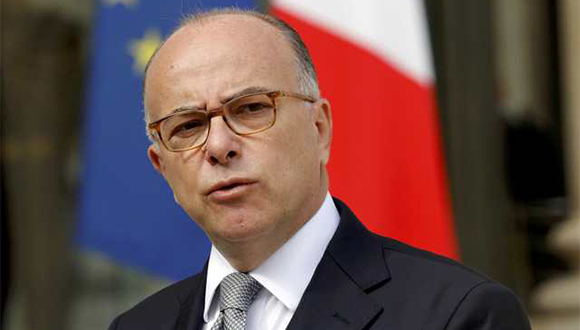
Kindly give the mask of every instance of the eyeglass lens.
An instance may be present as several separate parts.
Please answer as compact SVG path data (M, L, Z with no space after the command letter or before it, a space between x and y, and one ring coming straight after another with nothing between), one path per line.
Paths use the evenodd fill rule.
M272 125L275 119L274 103L271 97L265 94L257 94L238 98L230 101L223 106L223 115L228 126L237 134L250 134L268 128ZM163 141L172 150L177 150L195 147L204 143L209 132L210 122L213 113L219 113L219 109L211 111L188 111L178 115L169 118L162 122L160 129Z

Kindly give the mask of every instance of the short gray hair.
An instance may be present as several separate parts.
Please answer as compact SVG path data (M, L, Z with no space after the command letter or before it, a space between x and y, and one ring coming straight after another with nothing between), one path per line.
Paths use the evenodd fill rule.
M298 33L286 22L278 18L253 10L231 7L225 8L217 8L206 11L198 12L184 16L175 30L159 46L149 60L145 68L143 84L143 98L145 94L145 82L147 75L148 69L160 49L168 38L183 27L198 23L210 17L226 15L244 15L257 18L267 23L276 29L289 43L294 51L294 55L298 69L297 76L300 92L315 99L319 98L320 94L317 75L309 52L304 42ZM150 120L148 111L144 108L144 119L147 124ZM154 142L148 130L147 134L151 141Z

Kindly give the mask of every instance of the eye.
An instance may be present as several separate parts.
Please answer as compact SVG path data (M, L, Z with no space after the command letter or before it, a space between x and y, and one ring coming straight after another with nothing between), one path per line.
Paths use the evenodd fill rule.
M237 115L247 115L258 114L269 110L272 108L271 104L264 103L260 102L251 102L253 103L249 103L243 104L235 108L234 113Z
M204 130L205 126L204 121L197 119L193 119L186 121L177 125L172 129L171 133L171 137L185 138L191 136Z
M247 111L252 112L261 111L264 109L268 107L268 105L260 103L252 103L247 106Z

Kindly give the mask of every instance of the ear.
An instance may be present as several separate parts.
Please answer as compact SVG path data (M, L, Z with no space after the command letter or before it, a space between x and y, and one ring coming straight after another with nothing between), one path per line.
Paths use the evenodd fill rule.
M163 164L163 160L160 155L160 151L158 146L154 144L151 144L148 149L147 151L148 157L150 160L153 166L159 173L163 175L163 171L164 169Z
M327 165L330 155L330 150L332 138L333 130L333 126L331 112L331 107L329 101L325 99L321 99L312 104L315 108L315 123L318 135L318 141L321 154L322 165Z
M150 160L154 168L167 180L164 173L165 167L164 169L163 159L161 156L159 147L155 144L151 144L148 149L147 151L148 157ZM174 199L177 204L180 205L180 204L177 197L175 193L174 194Z

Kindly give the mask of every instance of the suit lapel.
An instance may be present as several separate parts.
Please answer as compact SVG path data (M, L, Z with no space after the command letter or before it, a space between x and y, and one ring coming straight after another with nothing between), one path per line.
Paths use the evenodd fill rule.
M377 318L384 308L371 298L368 293L380 286L384 285L390 278L389 270L386 265L381 244L363 226L343 203L335 198L335 203L341 216L341 221L338 228L314 274L289 325L287 330L312 329L361 329Z
M181 296L179 298L181 306L174 330L200 330L204 324L203 320L203 316L207 275L207 271L208 263L206 262L205 266L201 275L202 275L196 286L188 293Z

